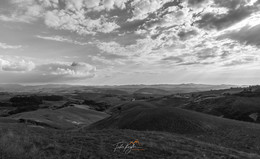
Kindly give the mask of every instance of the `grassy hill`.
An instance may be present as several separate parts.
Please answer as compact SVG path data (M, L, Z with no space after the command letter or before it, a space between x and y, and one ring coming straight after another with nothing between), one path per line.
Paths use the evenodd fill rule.
M234 119L244 121L255 122L260 123L260 118L258 117L258 113L260 116L260 97L253 97L233 96L221 96L223 97L208 98L197 100L186 105L182 106L182 108L183 108L200 112L217 116L221 116L225 118ZM251 115L253 114L257 114L256 118L252 118Z
M141 106L133 108L126 109L121 112L99 121L87 127L88 130L96 129L100 130L105 129L128 129L142 131L155 131L175 133L180 134L196 139L214 144L216 144L227 147L231 147L239 150L248 152L259 153L260 145L260 125L246 122L242 122L208 115L191 111L185 110L178 108L166 107L162 108L154 107L147 107L147 104L146 107Z
M256 159L260 157L258 154L239 151L234 149L206 143L180 135L172 133L145 131L123 130L108 129L102 130L90 130L86 131L82 130L72 131L59 131L51 129L46 129L31 127L27 127L26 125L6 123L0 123L0 150L1 158L14 159L25 159L29 158L34 159L50 159L93 158L97 159L106 158L111 158L115 159L124 158L148 158L154 159L163 158L176 159L183 158L187 159L202 158L208 159L209 158L231 158ZM140 141L140 145L143 150L141 151L136 151L132 150L130 153L126 154L121 150L114 151L115 145L119 142L130 142L138 139Z
M25 122L29 124L42 126L54 128L59 129L69 129L76 128L83 125L89 125L97 121L109 116L109 115L103 112L99 112L94 110L88 109L89 108L83 105L81 106L83 107L67 107L59 109L54 110L48 109L41 109L34 111L27 112L16 114L8 117L16 120L21 122ZM85 109L83 108L86 107Z

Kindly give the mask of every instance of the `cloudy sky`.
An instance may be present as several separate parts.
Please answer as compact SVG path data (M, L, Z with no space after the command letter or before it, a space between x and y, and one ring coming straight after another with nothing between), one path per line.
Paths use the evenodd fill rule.
M22 83L27 84L60 83L93 85L102 84L132 84L183 83L232 84L259 84L260 76L260 0L0 0L0 83Z

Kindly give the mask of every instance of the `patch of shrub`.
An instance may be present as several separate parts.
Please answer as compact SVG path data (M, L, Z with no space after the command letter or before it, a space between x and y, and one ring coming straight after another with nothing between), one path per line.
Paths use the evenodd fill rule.
M109 108L110 106L110 105L103 102L97 102L93 100L84 100L83 104L89 105L92 109L94 109L98 111L103 111Z
M50 95L48 96L39 96L43 99L41 100L52 101L59 101L63 100L63 96L55 95Z
M10 100L10 102L11 102L13 106L17 106L17 107L21 106L30 105L39 105L43 103L42 99L40 98L42 97L34 96L14 96L16 97L12 97Z

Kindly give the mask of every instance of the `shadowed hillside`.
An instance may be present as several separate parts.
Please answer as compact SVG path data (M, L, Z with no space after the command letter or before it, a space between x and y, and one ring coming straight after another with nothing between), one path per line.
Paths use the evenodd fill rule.
M235 96L234 96L230 96L214 97L197 100L196 100L181 107L183 108L200 112L222 117L226 118L239 120L243 121L254 122L260 123L260 117L259 119L260 109L260 98L258 97Z
M191 134L199 132L202 133L207 133L220 131L224 130L228 130L230 128L234 129L235 128L239 128L242 126L257 126L249 123L239 122L234 120L230 120L190 111L177 108L166 107L162 108L154 107L156 106L142 104L138 106L129 108L123 108L122 113L119 112L111 116L91 125L90 128L96 128L100 129L107 128L130 129L137 130L142 130L163 131L179 133ZM260 130L260 125L256 128Z
M134 108L125 109L120 113L115 114L110 117L104 119L87 127L88 130L97 129L127 129L143 131L155 131L176 133L191 137L197 139L214 144L219 144L226 147L230 147L238 149L243 151L250 152L259 153L260 141L260 125L244 122L221 118L177 108L163 107L165 108L147 107L143 107L142 105L139 107L137 106Z

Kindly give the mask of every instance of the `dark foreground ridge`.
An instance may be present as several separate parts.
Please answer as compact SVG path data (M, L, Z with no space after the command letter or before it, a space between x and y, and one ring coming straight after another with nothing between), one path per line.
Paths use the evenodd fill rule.
M29 158L39 159L60 158L64 159L77 158L98 158L96 159L107 158L119 159L122 158L152 158L150 159L165 158L173 159L182 158L247 158L256 159L260 157L260 155L253 153L248 153L233 149L215 145L189 138L179 134L162 132L150 131L118 130L114 129L94 130L62 131L32 127L29 128L23 125L11 124L7 125L5 124L1 124L0 150L2 158L22 159ZM142 147L143 151L135 151L133 150L127 154L120 150L114 151L116 144L123 141L128 142L136 140L138 139Z

